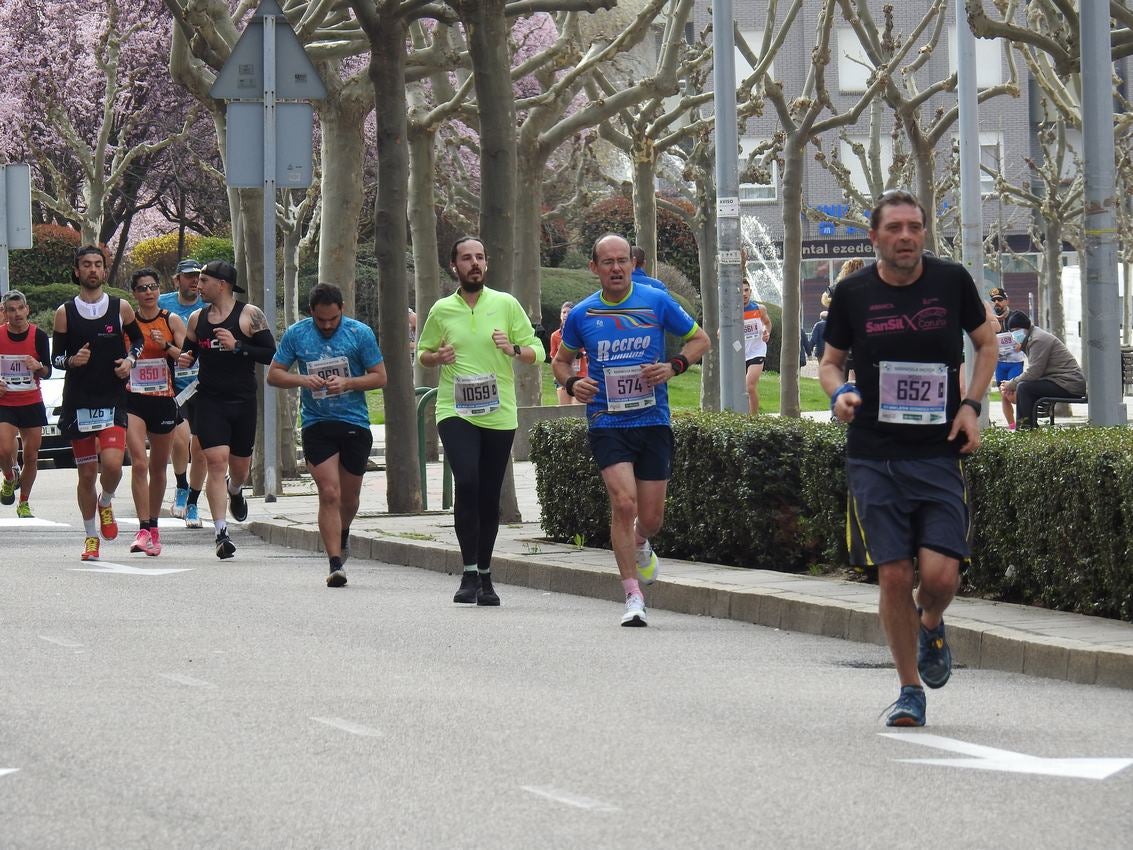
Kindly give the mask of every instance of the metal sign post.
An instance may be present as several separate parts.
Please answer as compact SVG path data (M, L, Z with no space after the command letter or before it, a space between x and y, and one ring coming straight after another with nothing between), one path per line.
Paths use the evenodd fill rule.
M223 66L209 94L213 97L230 101L227 108L226 185L241 188L263 187L263 309L269 329L276 332L276 182L283 182L286 188L306 188L312 180L312 110L308 101L325 97L327 91L276 0L263 0ZM277 458L277 399L274 388L264 385L264 480L266 501L274 501L279 490ZM288 99L299 103L280 104L279 99ZM236 126L251 132L235 132Z

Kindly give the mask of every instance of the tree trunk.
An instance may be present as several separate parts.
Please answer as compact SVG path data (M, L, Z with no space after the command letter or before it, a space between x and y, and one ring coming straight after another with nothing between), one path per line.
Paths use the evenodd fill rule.
M299 476L296 437L296 391L277 390L275 396L278 404L277 437L279 448L279 480L293 479ZM297 220L292 227L284 230L283 247L284 272L283 277L283 326L288 327L297 320L299 246L303 222Z
M655 184L656 162L654 147L650 139L635 139L632 155L633 167L633 179L632 183L634 222L636 233L635 241L645 252L645 272L651 276L655 275L657 258L657 210Z
M802 229L801 220L805 145L789 141L782 153L784 164L782 182L784 234L783 285L782 292L783 306L780 332L781 336L780 389L780 416L798 418L801 414L799 394L800 312L802 244Z
M909 138L914 154L916 165L917 197L926 211L925 248L937 254L937 234L935 182L934 174L935 156L932 146L925 143L924 138L915 138L910 133Z
M383 14L379 26L368 32L373 46L369 72L375 90L376 134L378 162L378 196L375 213L375 250L379 273L379 331L389 379L384 391L386 428L387 503L392 513L415 512L421 510L421 487L425 484L419 480L415 396L412 370L409 363L408 314L408 278L405 260L408 233L406 219L409 167L405 81L405 45L408 33L405 21L397 15Z
M354 316L357 255L357 240L358 224L363 202L363 181L358 178L363 170L364 139L363 129L366 116L372 107L372 102L342 96L325 102L319 111L322 140L322 176L321 180L322 214L319 235L319 280L337 285L343 290L343 311Z
M514 271L514 293L529 317L535 317L536 321L541 314L541 272L540 251L542 230L541 221L543 197L543 174L548 158L541 152L524 152L519 158L518 179L525 191L516 194L515 209L516 257ZM519 365L515 369L516 379L517 403L521 406L532 406L541 404L541 387L539 365Z

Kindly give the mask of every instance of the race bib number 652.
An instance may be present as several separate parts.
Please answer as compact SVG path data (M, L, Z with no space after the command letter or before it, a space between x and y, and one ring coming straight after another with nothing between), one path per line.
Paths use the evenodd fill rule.
M880 366L880 393L878 418L880 422L914 425L937 425L946 423L947 403L948 369L946 364L887 361L881 361Z

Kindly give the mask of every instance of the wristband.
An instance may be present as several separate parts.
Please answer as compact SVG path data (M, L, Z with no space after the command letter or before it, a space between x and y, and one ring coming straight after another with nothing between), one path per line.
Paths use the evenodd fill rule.
M673 370L675 375L680 375L687 371L690 364L688 358L682 354L678 354L669 360L669 364Z
M574 397L573 385L577 382L583 379L578 376L573 376L568 378L563 386L566 392L569 396Z
M838 398L842 395L848 393L861 394L855 384L848 382L840 386L831 397L831 411L833 412L835 406Z
M978 417L982 412L982 403L973 399L966 398L961 401L961 406L967 405L973 409Z

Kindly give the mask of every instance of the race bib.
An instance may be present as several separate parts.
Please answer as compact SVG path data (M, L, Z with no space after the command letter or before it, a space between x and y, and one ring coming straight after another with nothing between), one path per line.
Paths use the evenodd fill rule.
M168 363L165 358L139 359L132 368L129 376L128 391L133 393L144 394L155 394L168 393L170 389L170 373Z
M316 375L325 380L335 376L342 378L350 377L348 358L339 356L309 362L307 366L307 374ZM312 397L317 400L327 399L331 393L325 388L312 391Z
M76 423L79 431L85 433L101 431L114 425L115 408L80 408L76 410Z
M744 318L744 335L746 340L762 340L763 324L761 318Z
M25 361L25 355L0 355L0 377L7 391L12 392L30 391L37 389L35 379Z
M178 393L175 397L175 401L178 406L182 406L196 394L199 384L197 380L194 380Z
M1015 353L1015 342L1010 332L997 333L998 350L999 358L1002 359Z
M199 360L194 360L193 364L188 367L175 366L174 371L174 377L177 381L190 380L196 380L199 374Z
M880 368L879 422L913 425L939 425L946 423L948 369L946 364L881 361Z
M621 367L607 367L603 370L607 400L607 409L612 412L620 412L644 409L656 405L655 391L653 387L647 385L642 375L640 366L625 366Z
M457 376L454 380L454 397L456 412L463 416L476 416L487 415L499 409L500 405L497 380L494 374L490 373L472 376Z

